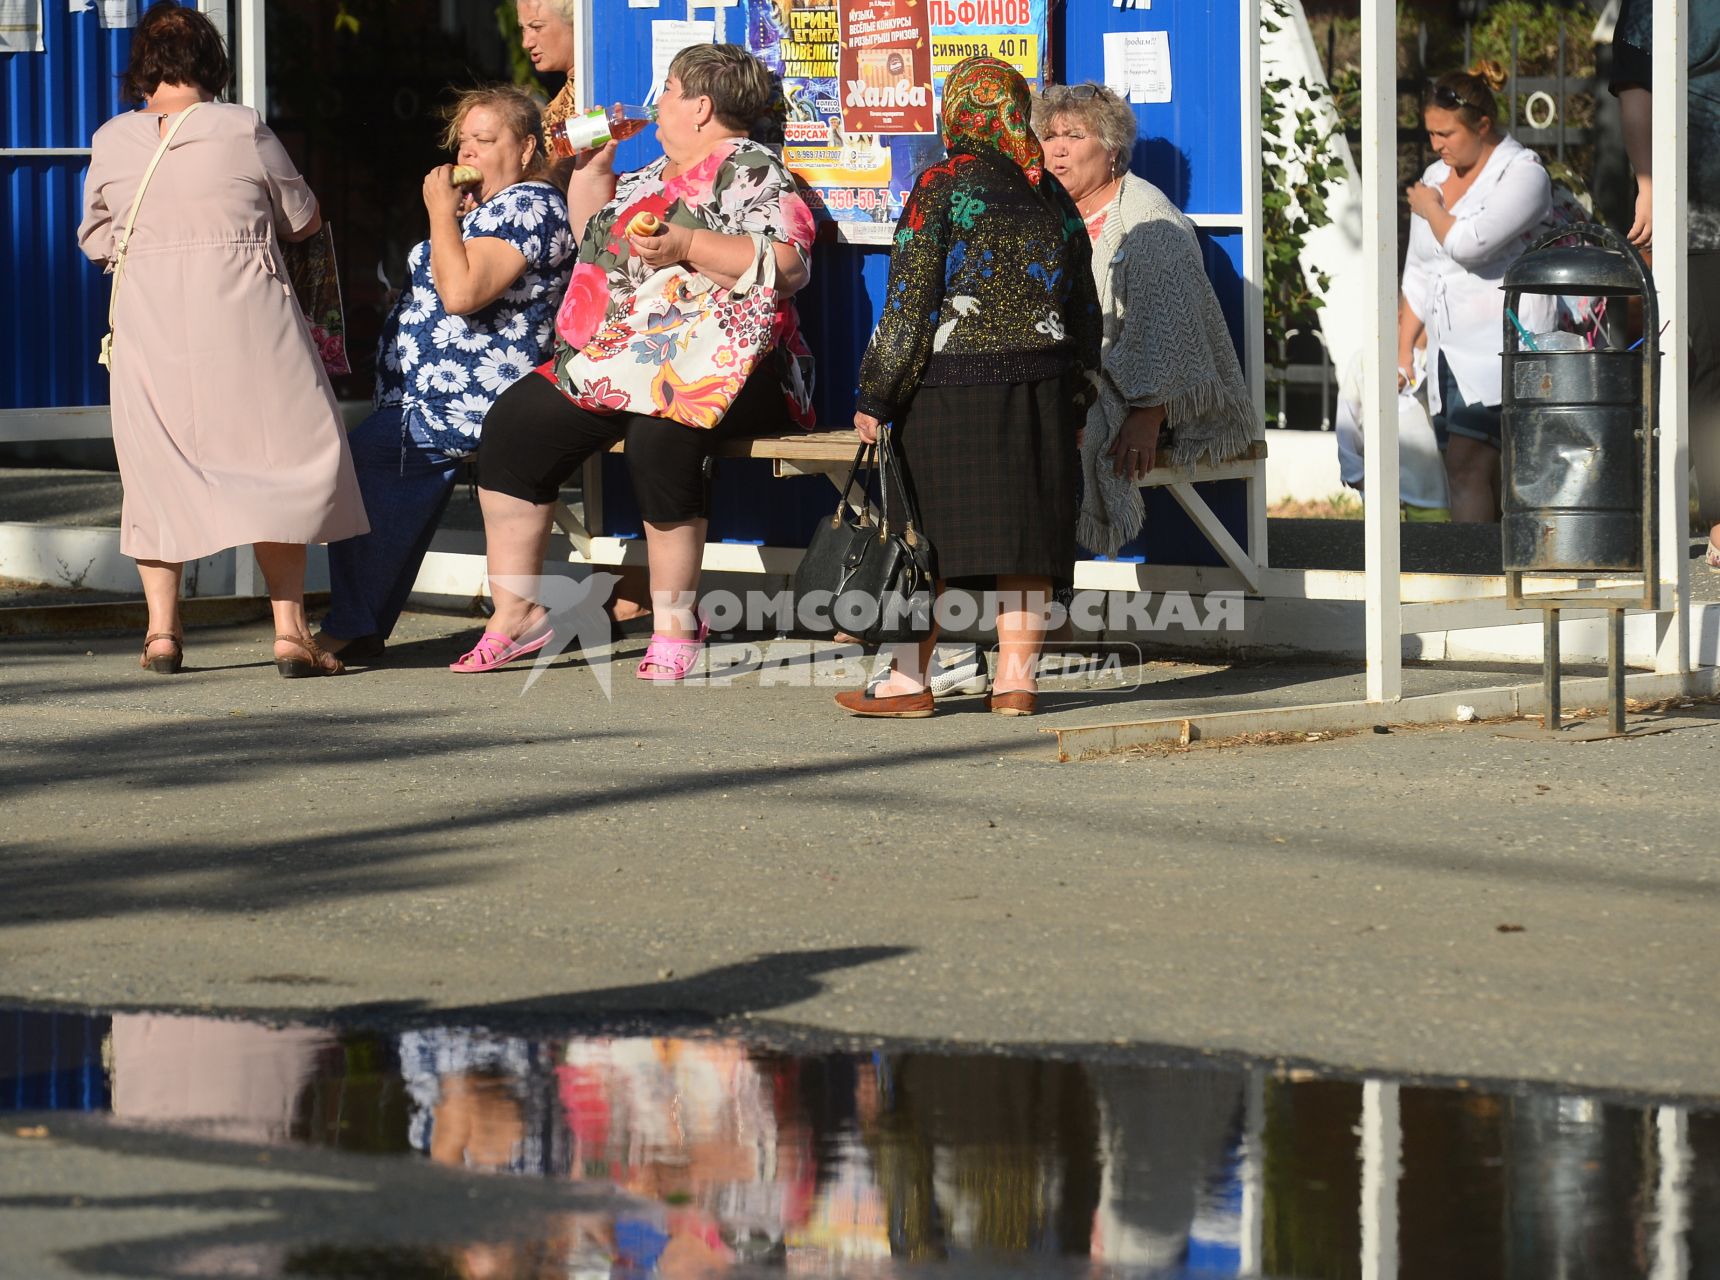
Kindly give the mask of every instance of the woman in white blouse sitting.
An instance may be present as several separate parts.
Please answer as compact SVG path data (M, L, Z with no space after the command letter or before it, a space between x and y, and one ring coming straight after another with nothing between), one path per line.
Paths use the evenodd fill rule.
M1465 73L1448 73L1432 83L1424 100L1424 124L1437 159L1406 193L1412 217L1399 312L1399 387L1409 379L1416 342L1426 329L1429 406L1445 458L1453 522L1496 522L1500 517L1502 281L1506 269L1538 235L1551 209L1551 184L1539 158L1500 129L1494 95L1507 81L1502 67L1484 60ZM1525 295L1519 320L1531 334L1553 328L1557 299Z

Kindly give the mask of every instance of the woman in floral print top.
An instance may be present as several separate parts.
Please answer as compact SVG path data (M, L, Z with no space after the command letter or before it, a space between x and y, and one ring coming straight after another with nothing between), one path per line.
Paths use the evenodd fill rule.
M780 160L746 138L752 124L767 113L773 92L766 69L745 48L724 44L684 48L671 62L658 104L657 135L665 156L644 170L616 179L611 143L570 176L569 201L572 223L582 231L575 273L557 317L557 354L538 371L505 392L486 419L478 467L494 613L489 628L453 668L459 672L489 671L549 645L559 624L542 604L515 588L540 576L559 488L588 457L622 439L645 529L656 630L637 675L648 680L681 680L697 660L702 630L694 616L716 446L723 440L811 426L811 362L789 297L809 280L813 219ZM719 291L731 290L760 257L761 249L774 258L779 305L770 321L772 348L735 393L722 368L677 371L671 387L663 389L677 332L635 333L614 346L594 341L644 281L664 267L688 266ZM711 410L697 428L656 413L629 411L610 401L600 378L570 376L570 362L601 346L602 358L654 370L653 395ZM653 235L633 233L634 219L647 211L662 222Z
M638 286L662 264L687 258L685 250L652 242L692 236L706 230L742 241L761 234L777 246L779 275L808 270L815 225L810 211L778 157L764 145L737 137L715 147L694 166L670 178L667 158L617 179L614 196L586 223L571 281L556 322L561 342L547 372L576 402L582 392L567 379L568 365L610 318L625 314ZM775 319L776 349L768 365L781 386L789 418L808 429L815 423L811 402L812 356L799 329L797 310L784 288ZM639 252L624 229L645 212L665 223L664 234L646 238L646 253ZM653 351L634 352L640 364L657 363Z

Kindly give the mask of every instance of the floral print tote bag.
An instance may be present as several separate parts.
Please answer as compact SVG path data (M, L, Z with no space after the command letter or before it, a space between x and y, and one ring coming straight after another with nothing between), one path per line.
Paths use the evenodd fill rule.
M778 308L777 267L771 240L755 232L753 263L729 290L682 263L663 268L646 277L623 306L610 314L583 346L558 361L559 383L576 404L593 412L627 412L667 418L695 428L710 429L722 420L756 366L773 349Z

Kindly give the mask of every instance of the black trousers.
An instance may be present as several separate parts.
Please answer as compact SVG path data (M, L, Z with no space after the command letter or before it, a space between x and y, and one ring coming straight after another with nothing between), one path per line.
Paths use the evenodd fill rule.
M512 385L494 403L484 421L477 458L478 486L540 505L556 500L560 488L589 457L622 439L640 514L645 521L662 524L708 517L716 446L725 440L783 433L792 425L774 361L768 358L750 377L727 414L714 429L693 428L668 419L630 413L595 414L572 403L551 380L533 372Z

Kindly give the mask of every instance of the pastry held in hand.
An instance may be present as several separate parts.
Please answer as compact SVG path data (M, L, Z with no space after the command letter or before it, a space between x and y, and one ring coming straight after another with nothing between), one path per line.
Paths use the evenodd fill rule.
M476 186L482 183L483 176L479 169L470 165L457 165L452 168L450 175L451 186L460 187Z
M655 213L643 211L633 217L625 229L628 236L651 237L660 234L664 223Z

